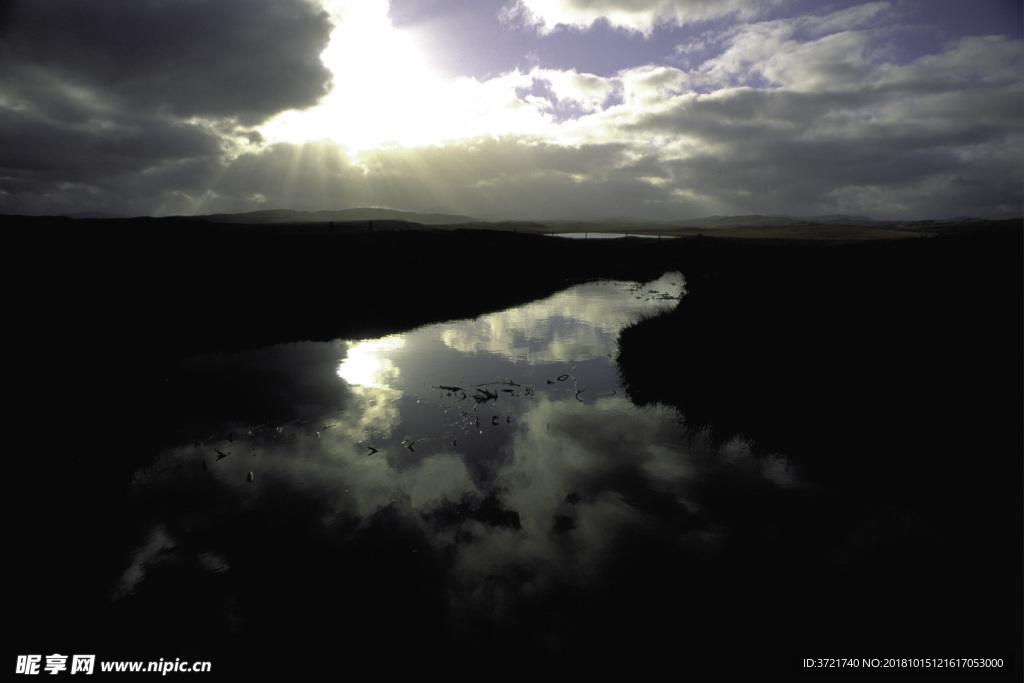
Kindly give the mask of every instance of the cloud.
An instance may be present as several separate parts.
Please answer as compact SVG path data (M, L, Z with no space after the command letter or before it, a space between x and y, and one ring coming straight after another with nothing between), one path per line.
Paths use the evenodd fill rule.
M195 204L183 196L168 213L216 212L241 209L255 194L268 198L268 205L309 209L336 206L387 206L417 211L435 205L457 206L461 212L480 217L506 217L531 218L616 215L647 203L670 199L663 190L635 179L626 167L631 161L626 145L615 143L568 145L552 143L533 136L504 135L499 137L480 137L445 145L371 150L352 157L335 144L325 140L301 145L282 143L239 156L225 165L221 178L213 187L216 193Z
M24 180L59 173L64 182L81 182L143 170L156 159L179 160L216 155L221 149L221 138L208 128L188 124L169 119L157 123L144 117L120 113L97 125L95 121L64 121L35 116L25 111L0 110L0 143L6 151L2 165L17 170Z
M5 86L23 79L45 79L51 85L36 94L54 93L54 99L31 98L32 105L46 113L60 117L57 108L77 98L79 105L65 108L63 116L78 116L109 109L161 112L180 117L234 118L246 124L257 123L283 110L313 106L329 89L330 73L319 60L332 28L327 13L306 0L226 0L215 3L186 0L123 3L112 0L97 0L86 3L67 0L46 2L20 2L11 8L2 46L7 74Z
M693 24L728 17L748 20L760 15L768 8L782 4L784 0L515 0L503 8L502 15L506 21L532 27L545 34L562 27L586 29L603 20L614 28L649 34L660 26Z
M617 80L599 77L593 74L579 73L574 69L567 70L543 69L538 67L531 70L529 74L533 81L531 85L534 91L539 87L547 99L543 100L544 110L558 111L563 110L573 117L586 113L591 113L603 110L611 99L618 94L621 87Z
M1022 199L1022 40L999 36L965 36L921 54L895 50L913 29L900 24L897 5L878 2L827 13L706 27L676 51L666 42L667 59L600 75L569 68L512 69L494 78L433 79L406 89L415 67L392 87L375 90L371 105L348 106L343 98L353 84L374 74L347 70L340 45L327 51L339 85L329 97L317 100L333 80L317 57L328 39L331 18L306 2L219 3L132 4L117 15L107 2L69 4L67 17L57 21L53 4L16 4L0 43L5 62L0 82L0 212L51 213L91 210L154 215L243 211L265 208L326 209L361 205L421 210L440 205L477 217L536 219L613 216L665 219L744 213L860 213L886 219L971 214L992 217L1019 216ZM206 17L224 31L223 46L193 45L188 22ZM167 18L165 32L152 46L121 32L132 17L141 29ZM654 2L635 6L652 17L671 11L711 12L710 5ZM287 114L298 137L281 136L279 112L307 107L318 101L331 104ZM586 12L615 9L616 4L563 3L543 7ZM82 22L86 11L93 11L94 32L73 32L66 22ZM399 45L384 17L372 26ZM382 147L357 145L359 134L375 141L395 139ZM267 20L274 20L279 39L264 41ZM50 36L28 19L49 20L55 27ZM256 87L250 74L265 68L269 76ZM404 73L403 61L390 60L387 73ZM277 63L299 64L285 77ZM351 11L335 21L357 21ZM343 36L359 34L354 23Z
M643 154L647 166L656 157L663 187L714 213L788 213L797 205L807 213L857 211L881 217L963 214L1019 215L1021 165L1007 150L1019 150L1022 143L1020 88L1021 41L998 37L968 37L947 45L944 51L898 64L885 60L883 47L892 37L889 27L871 25L885 8L878 6L824 16L765 22L737 27L722 39L721 52L690 71L664 66L635 69L617 74L623 101L576 124L587 140L616 139L638 154L642 144L656 141L656 154Z
M212 3L185 0L127 3L98 0L94 2L20 2L7 7L0 49L5 68L0 75L0 143L5 151L0 164L0 210L17 211L39 207L50 213L96 207L117 211L153 212L160 181L190 175L188 185L210 179L222 156L259 139L251 127L284 110L312 106L328 91L331 73L318 60L332 27L325 12L303 0L230 0ZM176 187L175 192L190 192L196 188Z

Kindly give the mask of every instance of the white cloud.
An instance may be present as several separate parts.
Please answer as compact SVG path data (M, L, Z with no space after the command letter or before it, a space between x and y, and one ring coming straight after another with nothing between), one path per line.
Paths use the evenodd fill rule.
M759 15L768 8L782 4L785 0L515 0L504 7L503 14L506 20L531 26L544 33L563 27L586 29L602 19L615 28L647 34L664 25L685 25L727 17L749 20Z
M575 70L560 70L535 68L529 73L534 79L546 82L560 101L573 103L586 114L602 110L610 98L617 94L621 87L619 80L597 76L593 74L579 73Z
M874 26L885 26L887 22L895 16L895 9L890 2L871 2L862 5L858 5L824 15L812 15L800 18L795 22L812 37L821 37L832 33L836 33Z

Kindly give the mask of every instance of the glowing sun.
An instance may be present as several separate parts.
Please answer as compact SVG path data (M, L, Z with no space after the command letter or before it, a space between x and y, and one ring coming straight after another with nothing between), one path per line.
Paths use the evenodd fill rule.
M547 121L515 94L517 89L528 85L533 77L518 70L481 83L471 78L445 79L430 71L422 56L423 47L417 44L410 33L394 28L389 18L387 0L327 0L323 3L335 26L328 46L320 58L333 74L333 89L318 106L304 111L289 111L266 123L262 131L272 143L280 141L299 143L315 140L331 140L355 152L390 146L416 147L482 135L496 135L507 132L527 133L540 131Z
M388 2L330 0L324 4L335 25L328 48L321 54L321 60L333 73L333 89L318 106L310 110L285 112L266 125L263 132L272 140L298 142L327 138L355 151L396 144L411 146L435 143L455 134L436 100L448 86L424 66L412 41L392 26L387 14Z

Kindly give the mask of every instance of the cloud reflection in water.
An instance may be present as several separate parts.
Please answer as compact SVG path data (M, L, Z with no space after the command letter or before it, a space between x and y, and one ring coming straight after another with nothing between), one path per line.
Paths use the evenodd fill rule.
M425 552L443 574L443 613L429 619L469 630L482 621L515 631L525 605L545 605L558 592L598 589L628 561L628 549L640 539L652 540L674 554L712 553L720 541L723 527L703 516L691 493L707 472L728 460L710 460L701 438L684 439L684 429L665 408L636 408L619 389L617 367L611 358L619 329L639 314L671 307L683 292L682 276L675 274L641 286L605 282L576 286L548 299L473 320L434 325L384 339L320 345L303 344L250 355L255 364L293 352L307 360L281 364L336 380L340 406L285 421L271 419L241 430L233 419L224 423L221 437L168 449L135 480L140 516L149 526L116 592L125 597L144 589L148 569L192 553L191 571L216 571L244 584L268 570L254 565L258 553L231 537L239 524L272 524L264 539L304 537L308 543L291 552L319 557L330 547L342 557L368 552L358 540L383 533L389 552ZM251 383L254 369L235 357L218 366L220 382L231 372ZM303 557L291 555L273 570L286 582ZM548 643L559 640L557 618L537 638ZM350 587L364 595L389 588L383 585ZM274 382L292 382L287 373L274 373ZM749 457L740 447L733 461ZM390 537L395 523L404 531ZM289 395L280 385L274 395Z

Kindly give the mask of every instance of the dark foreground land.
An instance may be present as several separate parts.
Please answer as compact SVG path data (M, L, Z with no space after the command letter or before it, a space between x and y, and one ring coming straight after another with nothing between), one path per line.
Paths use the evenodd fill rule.
M838 641L855 650L984 651L994 648L1019 654L1021 637L1022 336L1021 233L952 234L939 238L854 244L828 249L813 246L766 248L734 243L717 265L688 271L688 294L671 314L635 325L621 334L619 363L631 397L641 403L656 401L676 406L691 429L709 434L718 445L737 437L750 441L766 460L782 455L816 486L801 496L784 495L760 481L744 500L727 499L709 486L703 504L744 522L746 532L732 541L731 579L738 586L761 580L786 596L790 615L798 624L789 634L815 650L833 650ZM776 599L757 588L746 593L751 614L775 614ZM754 618L750 623L769 632L774 624Z
M126 478L152 457L150 418L175 408L161 381L167 367L192 354L308 339L373 336L505 308L592 278L651 279L672 268L684 272L689 292L672 314L639 323L622 334L619 361L630 395L638 402L658 401L677 408L688 426L724 444L736 436L749 440L767 457L786 455L813 485L797 497L754 482L745 499L726 498L708 485L701 504L738 521L722 564L706 569L706 596L656 594L672 577L659 575L673 560L648 547L650 576L626 576L604 605L589 605L595 625L614 615L638 621L635 642L604 642L599 628L580 636L581 647L618 648L618 660L643 652L663 660L682 644L658 624L713 610L713 601L730 595L698 644L719 643L724 657L743 657L728 644L762 642L764 652L794 646L805 652L863 653L1007 654L1019 679L1022 635L1022 229L1019 221L871 243L696 237L673 240L563 240L536 235L467 230L261 231L172 220L84 221L8 218L3 226L10 319L7 355L15 376L12 539L18 586L12 614L20 629L11 653L76 650L107 643L103 587L125 565L117 547Z

